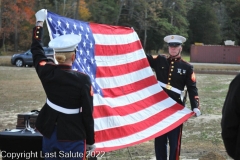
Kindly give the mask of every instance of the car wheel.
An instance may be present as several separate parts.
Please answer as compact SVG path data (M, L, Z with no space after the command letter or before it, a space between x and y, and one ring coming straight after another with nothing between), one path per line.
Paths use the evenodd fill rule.
M18 59L15 61L15 65L18 67L23 67L24 63L22 59Z

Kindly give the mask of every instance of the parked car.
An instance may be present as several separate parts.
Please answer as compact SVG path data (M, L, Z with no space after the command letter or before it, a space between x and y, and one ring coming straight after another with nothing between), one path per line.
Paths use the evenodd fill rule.
M11 58L11 63L12 65L16 65L18 67L29 66L30 68L33 64L32 54L30 50L30 49L22 53L14 54ZM52 60L54 63L54 50L51 48L47 47L43 47L43 48L48 59Z

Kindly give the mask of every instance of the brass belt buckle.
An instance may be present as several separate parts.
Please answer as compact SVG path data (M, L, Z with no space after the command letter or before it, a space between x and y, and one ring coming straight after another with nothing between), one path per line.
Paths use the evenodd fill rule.
M171 90L172 86L168 84L166 85L166 89Z

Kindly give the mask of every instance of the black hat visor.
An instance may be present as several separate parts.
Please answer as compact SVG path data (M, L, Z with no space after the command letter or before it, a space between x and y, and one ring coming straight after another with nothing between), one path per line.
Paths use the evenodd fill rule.
M173 47L177 47L181 45L181 43L174 42L170 42L169 44L168 42L168 46Z

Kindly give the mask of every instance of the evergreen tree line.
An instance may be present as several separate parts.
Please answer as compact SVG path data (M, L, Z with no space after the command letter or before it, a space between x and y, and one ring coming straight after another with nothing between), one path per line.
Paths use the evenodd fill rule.
M0 51L15 51L28 49L30 47L31 39L31 30L35 22L34 13L40 9L44 8L63 16L84 21L90 22L133 27L139 36L143 46L146 52L158 53L160 49L165 49L166 45L163 40L166 35L173 34L178 34L186 37L187 41L184 46L185 51L189 52L191 44L197 43L202 43L206 45L223 45L225 40L231 40L235 41L235 45L240 45L240 14L239 10L240 6L240 0L40 0L42 1L36 0L0 0ZM44 37L44 45L46 46L50 40L47 31Z

